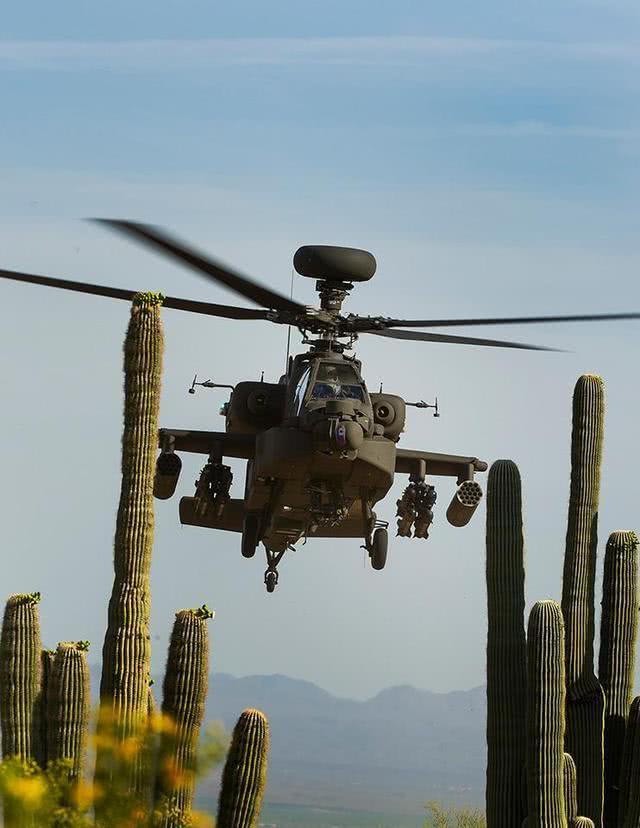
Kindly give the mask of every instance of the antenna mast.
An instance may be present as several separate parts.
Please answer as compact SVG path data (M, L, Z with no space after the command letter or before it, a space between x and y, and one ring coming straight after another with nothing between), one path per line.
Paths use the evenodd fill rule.
M290 352L291 330L291 325L288 326L287 339L286 359L285 364L285 374L288 374L288 369ZM292 266L291 273L290 294L290 298L293 299L294 279L294 269Z

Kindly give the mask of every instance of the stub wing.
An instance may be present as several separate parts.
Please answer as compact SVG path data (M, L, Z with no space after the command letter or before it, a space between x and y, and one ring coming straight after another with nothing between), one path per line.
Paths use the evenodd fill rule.
M474 457L461 456L405 449L396 449L396 455L395 472L402 474L415 474L422 477L426 475L455 477L459 483L468 480L473 480L475 472L481 472L486 471L488 467L487 463Z
M252 459L255 455L255 436L243 434L228 434L224 432L214 432L193 430L159 429L159 447L164 451L181 451L200 454L243 459Z

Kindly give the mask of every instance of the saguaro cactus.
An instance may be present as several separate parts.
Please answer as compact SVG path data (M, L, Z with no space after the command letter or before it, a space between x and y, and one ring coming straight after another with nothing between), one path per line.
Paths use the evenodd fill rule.
M61 642L57 647L51 673L48 697L48 752L49 760L69 760L71 764L70 776L75 777L81 775L87 743L90 702L90 683L87 659L88 642Z
M634 532L618 531L610 535L605 552L599 663L599 678L606 697L604 744L604 762L605 796L604 823L607 828L616 828L618 820L619 777L627 719L632 696L638 619L638 540Z
M565 814L570 827L578 815L577 792L576 767L572 757L565 752L563 768L564 772L563 777L565 809Z
M488 606L487 675L487 743L488 749L486 799L487 825L491 828L510 828L521 825L526 813L522 788L522 773L525 762L526 660L526 642L524 624L524 548L521 483L517 466L509 459L494 462L489 472L487 494L486 548L486 571Z
M203 720L208 686L209 660L208 619L213 618L213 614L205 605L198 609L177 612L171 636L163 688L162 712L172 724L171 728L162 730L156 787L156 806L161 809L163 828L178 828L184 824L192 808L195 779L196 752L201 725Z
M267 757L269 741L268 723L265 716L258 710L248 709L242 713L233 731L231 744L223 771L218 810L217 828L256 828L259 819L266 782Z
M621 768L619 780L618 819L618 828L638 828L640 824L640 695L633 700L629 713L621 762Z
M603 754L604 694L593 669L595 612L594 603L597 533L597 522L604 421L604 386L601 377L585 375L579 378L574 391L571 450L571 480L563 580L562 607L566 628L567 719L566 748L576 762L579 811L593 820L597 828L602 825L603 793Z
M122 480L114 546L114 583L108 611L108 624L103 649L102 677L100 691L101 703L110 707L120 722L123 734L129 732L148 714L148 678L150 671L150 594L149 579L154 528L153 491L154 468L158 439L158 416L162 367L163 337L160 315L161 296L150 294L138 294L134 299L124 346L124 422L122 444Z
M564 797L565 676L564 626L561 608L555 601L543 601L535 604L530 613L527 638L528 660L527 747L526 751L528 782L528 828L567 828Z
M51 672L55 655L55 651L44 648L41 652L41 672L40 689L37 707L38 745L38 750L37 761L41 768L46 769L49 757L48 752L48 704Z
M23 760L40 758L38 708L40 693L41 659L41 647L38 605L41 593L11 595L6 603L0 639L0 717L2 733L2 752L4 758L17 757Z

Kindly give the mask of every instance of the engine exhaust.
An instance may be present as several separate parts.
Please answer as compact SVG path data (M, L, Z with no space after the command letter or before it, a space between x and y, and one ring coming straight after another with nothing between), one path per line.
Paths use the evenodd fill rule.
M182 466L181 458L173 452L169 453L162 452L159 456L156 463L156 468L154 480L153 493L157 499L165 500L171 498L176 489Z
M457 527L461 527L467 525L472 517L482 498L483 494L481 487L476 481L468 480L462 483L458 488L447 510L447 519L450 524Z

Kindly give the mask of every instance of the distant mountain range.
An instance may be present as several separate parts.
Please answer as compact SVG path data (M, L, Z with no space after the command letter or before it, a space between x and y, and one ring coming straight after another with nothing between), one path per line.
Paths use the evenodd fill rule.
M211 677L205 720L221 720L229 732L243 709L256 706L268 716L271 732L267 802L308 807L414 815L423 815L426 800L484 805L486 688L440 694L404 686L388 688L366 702L335 697L311 683L275 674L240 678L220 673ZM217 799L219 773L199 784L199 800L202 807L212 807ZM157 679L154 688L157 701L161 702L161 679ZM92 670L93 689L99 688L99 670Z
M484 801L486 688L440 694L404 686L390 688L363 702L335 697L311 683L278 675L237 678L219 673L211 679L206 718L222 720L229 731L243 708L256 706L267 714L272 729L267 798L269 802L394 813L421 814L427 799L482 805ZM208 799L216 795L215 786L207 783L200 793Z

